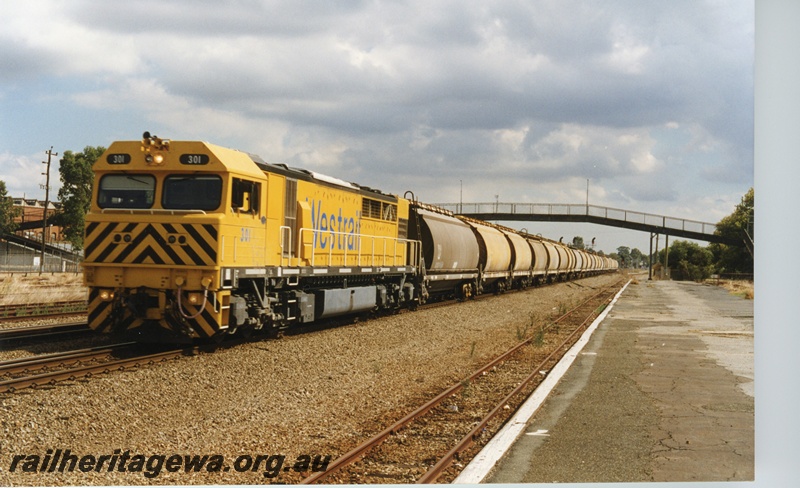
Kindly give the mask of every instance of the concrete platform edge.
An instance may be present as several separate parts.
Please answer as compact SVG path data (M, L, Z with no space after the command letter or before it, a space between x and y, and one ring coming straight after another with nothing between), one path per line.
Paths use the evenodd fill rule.
M567 371L599 325L603 321L632 280L628 280L615 296L611 302L586 330L581 337L555 366L542 383L525 402L516 413L465 468L453 482L455 484L476 484L485 479L495 465L499 461L520 435L531 418L536 412Z

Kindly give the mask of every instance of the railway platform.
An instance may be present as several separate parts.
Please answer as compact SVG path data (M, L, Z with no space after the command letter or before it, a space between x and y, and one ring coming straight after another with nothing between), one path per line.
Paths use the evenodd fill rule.
M512 428L515 421L521 431L511 446L502 446L502 431L465 469L455 483L533 483L733 481L753 481L755 468L753 301L732 295L720 287L684 282L640 280L629 285L583 347L568 370L531 417L509 421L505 428Z

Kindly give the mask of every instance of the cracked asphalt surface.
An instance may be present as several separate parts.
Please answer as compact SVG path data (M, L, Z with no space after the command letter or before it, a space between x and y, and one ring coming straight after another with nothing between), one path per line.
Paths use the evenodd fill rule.
M563 379L531 421L524 433L486 481L496 483L680 481L741 481L754 480L753 301L736 297L717 287L686 282L644 281L631 284Z

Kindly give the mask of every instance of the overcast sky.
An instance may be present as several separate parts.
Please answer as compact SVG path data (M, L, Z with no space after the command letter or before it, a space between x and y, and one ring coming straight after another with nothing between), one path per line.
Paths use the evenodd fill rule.
M523 0L511 1L344 1L340 2L183 0L173 1L26 0L0 2L0 176L11 195L43 198L45 150L80 151L86 146L107 146L114 140L137 140L145 130L172 140L204 140L258 154L265 160L309 169L400 195L409 190L426 202L458 202L463 187L463 202L585 203L587 182L591 204L713 222L729 214L753 183L754 6L752 0L616 1ZM585 224L514 223L552 238L597 237L597 248L612 253L620 244L647 251L648 235ZM50 179L55 192L60 184L55 160Z

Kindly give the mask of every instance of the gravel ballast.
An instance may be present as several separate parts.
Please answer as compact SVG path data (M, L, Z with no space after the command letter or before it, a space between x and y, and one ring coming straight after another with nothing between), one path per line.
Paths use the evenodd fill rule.
M1 395L0 485L217 484L294 483L303 477L291 469L299 456L334 458L384 427L385 417L399 416L470 373L476 367L519 341L519 333L534 320L539 324L550 314L575 304L620 279L618 275L607 275L447 306L422 310L325 330L250 343L211 353L204 353L138 369L62 383L55 386ZM39 472L49 449L51 459L60 448L80 458L92 455L95 461L93 470ZM168 459L172 456L221 455L226 469L185 472L184 465ZM126 459L125 472L119 470L126 452L129 458L140 454L147 463L137 471L134 459ZM257 471L238 472L258 456L265 456ZM278 461L273 455L286 456L280 472L267 469ZM98 467L97 462L102 455L110 456ZM19 458L13 474L10 470L15 457Z

